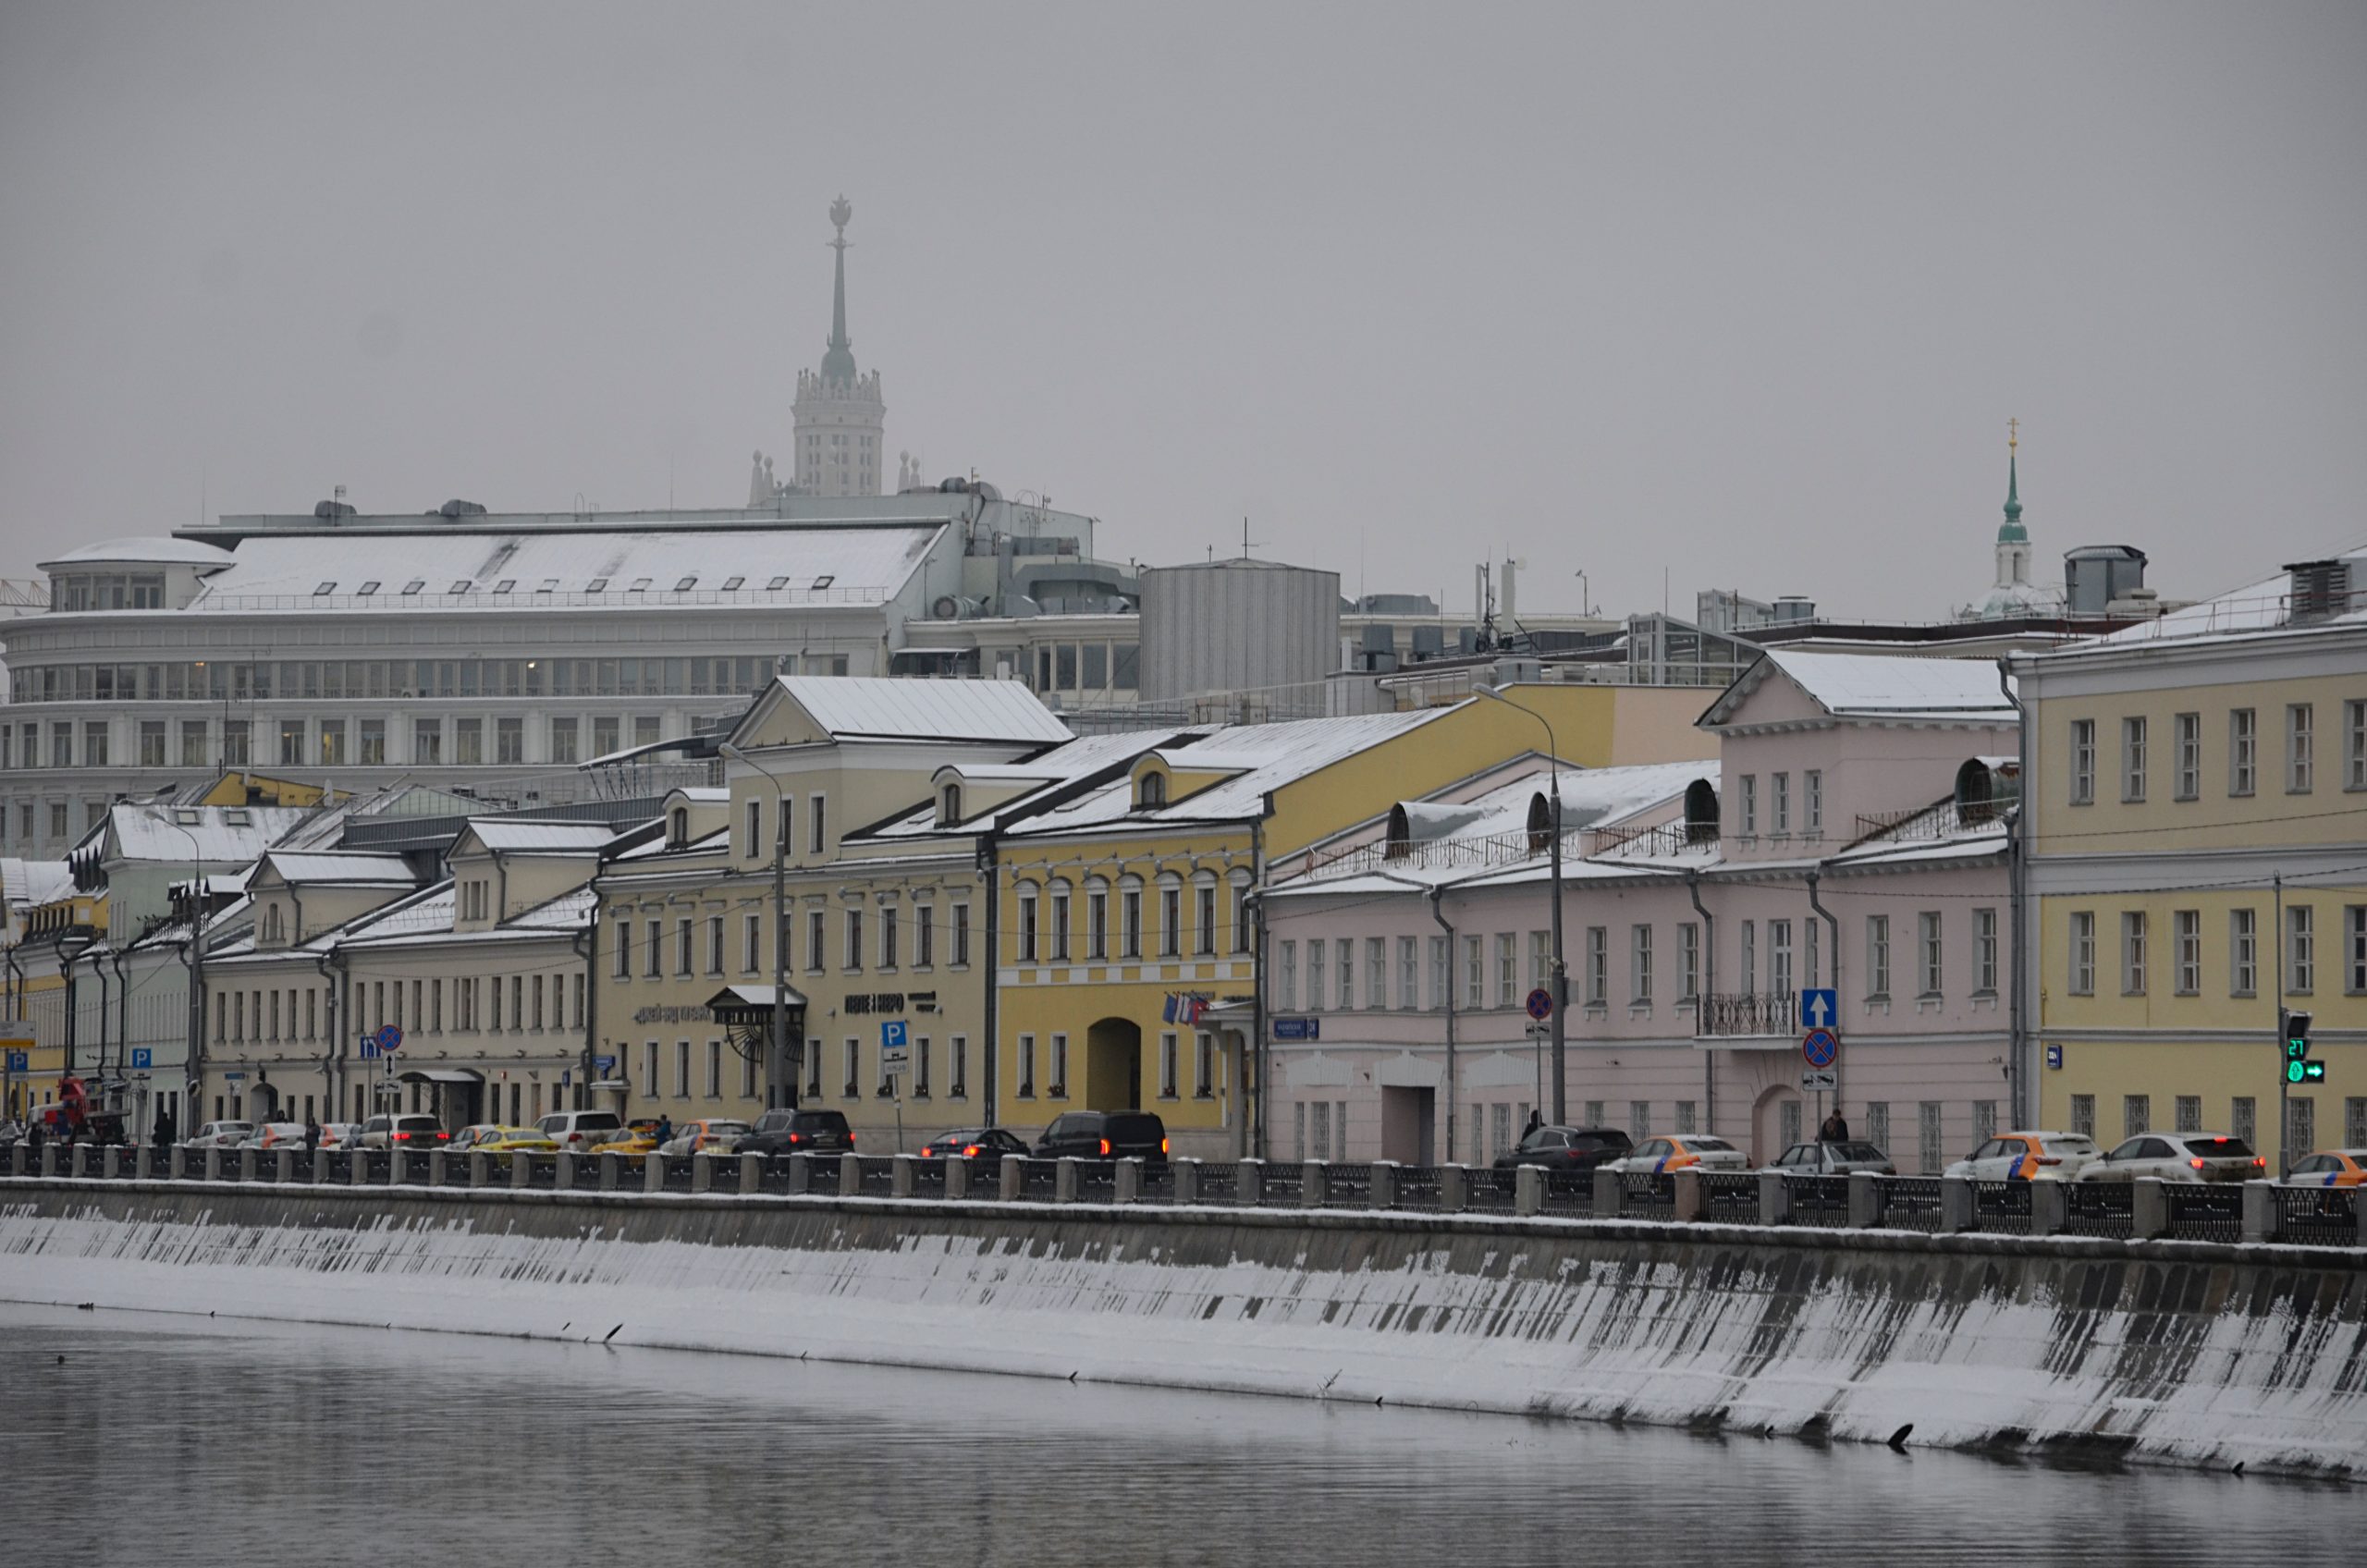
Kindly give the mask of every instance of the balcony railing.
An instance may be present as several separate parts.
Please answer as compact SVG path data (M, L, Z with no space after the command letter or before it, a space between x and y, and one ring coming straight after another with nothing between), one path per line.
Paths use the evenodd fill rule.
M1796 992L1774 993L1725 993L1704 996L1697 1011L1696 1036L1771 1036L1798 1034L1798 1003Z

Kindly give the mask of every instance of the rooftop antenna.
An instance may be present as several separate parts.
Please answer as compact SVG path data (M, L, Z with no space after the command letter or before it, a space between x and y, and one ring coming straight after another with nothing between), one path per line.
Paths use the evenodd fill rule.
M1246 560L1250 558L1250 552L1254 545L1261 545L1267 542L1252 541L1249 536L1250 520L1245 514L1243 520L1242 543L1242 559Z

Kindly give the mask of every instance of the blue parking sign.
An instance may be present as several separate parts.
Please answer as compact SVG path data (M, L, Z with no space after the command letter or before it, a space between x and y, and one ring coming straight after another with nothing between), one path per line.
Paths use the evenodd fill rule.
M908 1045L907 1023L903 1020L882 1021L881 1027L882 1047L900 1048Z
M6 1053L6 1070L13 1073L26 1072L30 1071L30 1052L23 1050L10 1050Z
M132 1047L130 1054L130 1067L135 1070L151 1070L153 1066L153 1047Z

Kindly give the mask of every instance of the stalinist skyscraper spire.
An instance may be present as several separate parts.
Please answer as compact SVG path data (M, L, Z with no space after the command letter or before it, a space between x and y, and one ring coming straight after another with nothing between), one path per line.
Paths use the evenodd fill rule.
M851 203L841 194L828 211L837 234L829 245L836 252L832 327L819 372L800 370L795 405L795 485L806 494L828 496L879 495L884 451L884 407L877 371L864 375L857 369L846 324L845 229L853 214Z

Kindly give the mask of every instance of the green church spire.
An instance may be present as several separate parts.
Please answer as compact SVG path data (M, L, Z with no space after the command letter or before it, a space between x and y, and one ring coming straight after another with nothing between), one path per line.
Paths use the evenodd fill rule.
M2004 508L2005 522L1999 530L1998 540L2002 543L2019 543L2027 541L2027 533L2021 521L2022 508L2017 492L2017 420L2009 418L2009 481L2008 495Z

